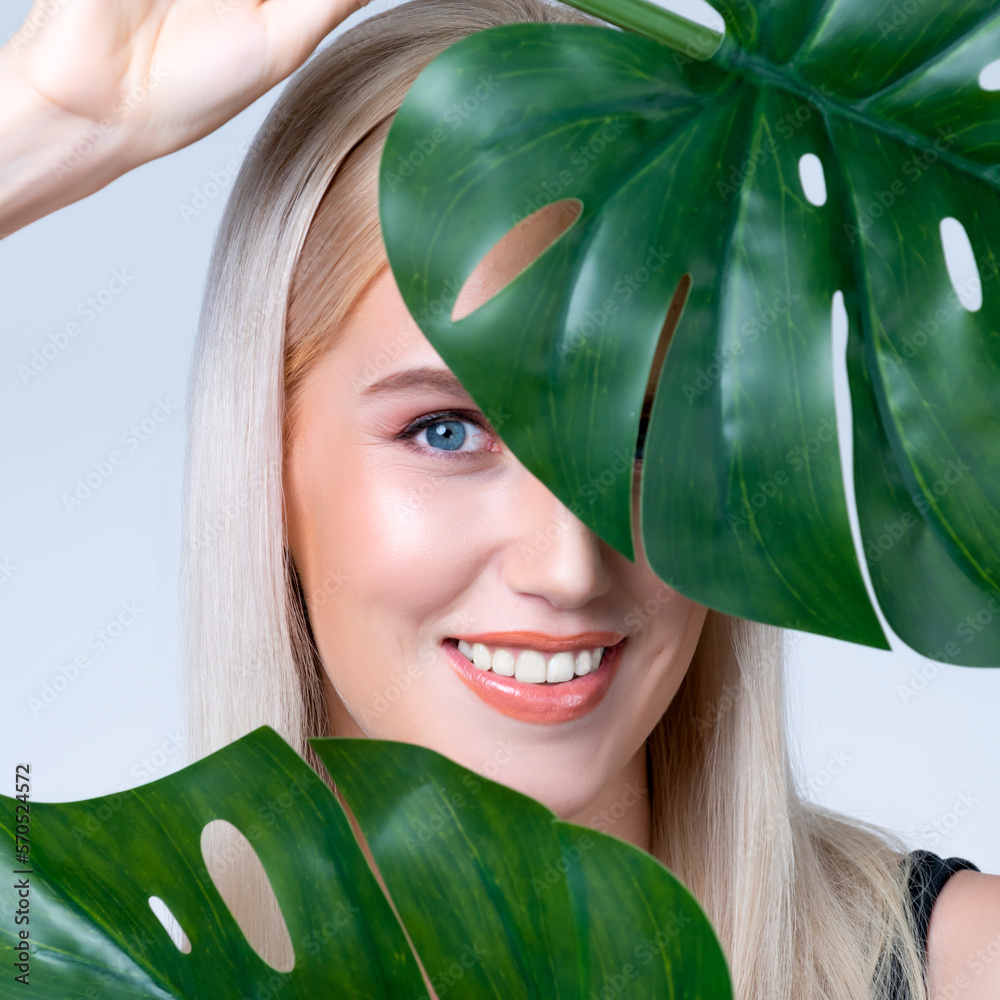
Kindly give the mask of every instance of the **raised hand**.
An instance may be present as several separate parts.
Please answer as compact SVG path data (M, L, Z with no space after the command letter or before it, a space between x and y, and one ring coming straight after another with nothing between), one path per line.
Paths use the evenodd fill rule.
M178 149L213 131L295 70L328 32L368 0L35 0L24 25L0 51L0 235L4 235L54 209L92 193L129 169Z

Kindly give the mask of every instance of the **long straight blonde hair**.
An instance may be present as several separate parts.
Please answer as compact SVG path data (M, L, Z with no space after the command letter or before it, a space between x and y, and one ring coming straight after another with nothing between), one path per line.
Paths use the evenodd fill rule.
M414 0L368 19L319 52L288 86L253 143L230 198L214 250L193 369L186 491L184 598L186 615L189 752L195 760L268 723L323 774L306 738L330 733L323 692L323 668L311 638L303 596L285 542L281 472L297 388L317 358L335 342L342 320L386 261L378 219L377 185L380 155L393 116L420 70L447 47L474 31L517 22L604 23L546 0ZM652 853L688 884L714 924L729 960L737 1000L889 1000L894 969L914 1000L927 997L906 888L909 864L904 845L891 835L810 804L800 795L786 742L781 631L710 611L690 669L668 710L647 739L652 819ZM216 859L208 866L256 949L280 969L291 966L291 945L252 851L237 851L221 835L205 849ZM339 581L332 576L314 601L335 600Z

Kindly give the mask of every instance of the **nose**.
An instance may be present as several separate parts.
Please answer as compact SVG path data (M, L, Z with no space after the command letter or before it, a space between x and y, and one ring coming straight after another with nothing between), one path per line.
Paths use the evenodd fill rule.
M515 592L542 596L555 607L566 609L581 607L610 590L611 576L603 550L604 543L557 498L544 484L521 465L518 486L511 497L510 514L514 528L510 542L503 554L502 579Z

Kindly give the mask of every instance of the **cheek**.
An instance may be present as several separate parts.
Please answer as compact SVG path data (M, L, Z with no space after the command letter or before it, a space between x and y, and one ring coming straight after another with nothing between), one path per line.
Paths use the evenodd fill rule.
M639 660L645 666L636 682L660 711L665 709L687 672L706 619L707 611L705 607L682 596L658 580L654 580L639 595L625 619L625 630L634 649L640 651Z
M661 591L650 596L643 605L641 634L652 647L662 650L665 655L662 671L678 679L683 676L701 634L707 612L706 608L670 590L669 596L664 602Z
M339 568L352 602L361 617L370 617L373 610L400 614L433 613L447 603L471 581L477 557L462 540L478 534L478 530L467 531L470 505L454 484L428 477L401 465L355 471L354 475L321 485L315 506L316 548L323 553L323 562Z
M642 546L637 545L637 563L631 563L618 553L610 555L617 572L617 576L629 597L624 607L623 629L633 642L652 640L661 643L669 642L672 635L675 639L683 630L691 614L703 607L680 595L654 573L647 561Z
M708 608L675 594L671 602L656 621L660 626L651 625L651 629L657 636L667 654L665 661L662 666L659 681L660 690L667 695L666 702L662 704L663 711L672 699L687 673L705 625Z

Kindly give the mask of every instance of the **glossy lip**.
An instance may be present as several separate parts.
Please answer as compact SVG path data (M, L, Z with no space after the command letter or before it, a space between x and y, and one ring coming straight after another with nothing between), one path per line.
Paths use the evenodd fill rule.
M598 631L583 632L565 636L557 636L531 631L518 630L483 633L473 635L455 636L454 639L463 639L472 644L477 642L490 645L530 648L545 652L569 651L605 647L609 649L619 643L625 638L624 634Z
M569 681L539 684L520 682L514 677L508 677L481 670L468 661L451 638L443 640L442 645L452 665L461 678L482 700L508 717L532 723L549 724L565 722L582 717L596 708L604 698L616 674L627 638L623 638L615 644L607 647L598 670ZM553 651L567 650L568 644L578 642L577 648L593 648L604 644L593 637L615 638L610 633L590 633L558 639L525 632L491 633L490 643L500 645L495 637L506 636L531 637L531 648L544 649L538 642L543 638L554 647ZM466 637L466 641L488 641L481 636L474 638Z

